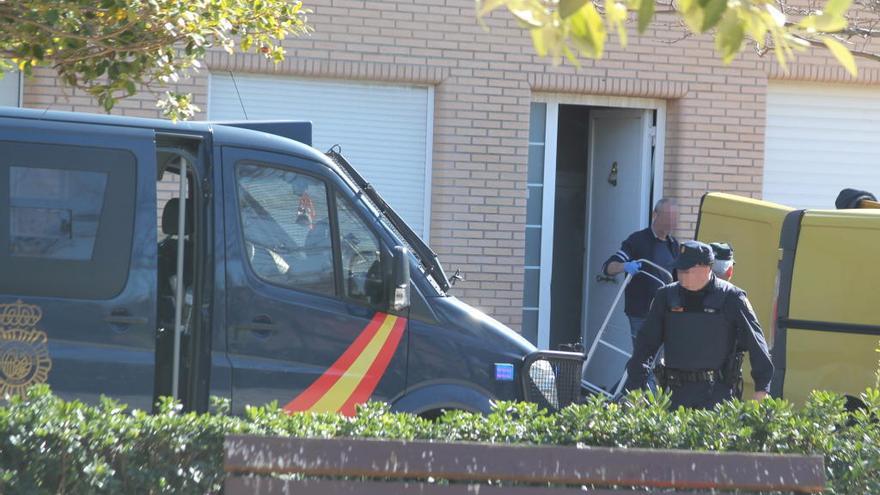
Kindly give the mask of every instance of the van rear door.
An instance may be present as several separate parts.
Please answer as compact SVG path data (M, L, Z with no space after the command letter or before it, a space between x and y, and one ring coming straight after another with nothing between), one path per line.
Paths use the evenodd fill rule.
M874 382L877 363L877 343L880 338L880 314L876 289L880 275L880 269L874 259L880 243L880 210L807 210L790 213L782 232L783 260L781 264L778 341L774 348L774 361L777 365L777 375L784 374L784 382L775 379L774 391L795 402L803 402L814 389L828 390L856 397Z
M102 393L142 409L149 409L152 403L156 309L156 155L153 130L27 119L4 118L0 122L0 321L0 393L20 394L30 385L46 382L62 397L96 401Z
M704 242L726 242L733 245L735 264L732 283L745 290L762 326L768 345L773 345L774 312L776 280L780 256L779 245L780 233L785 217L793 209L777 204L725 193L711 193L704 196L701 204L695 238ZM753 387L748 364L744 368L745 392L752 391Z

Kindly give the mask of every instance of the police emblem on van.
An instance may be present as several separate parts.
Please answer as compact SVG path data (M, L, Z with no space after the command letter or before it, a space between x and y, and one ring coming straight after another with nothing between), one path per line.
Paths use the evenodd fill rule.
M0 304L0 397L11 395L23 396L29 386L46 382L52 365L48 350L46 333L36 327L42 317L42 310L36 305L25 304L20 300L12 304Z

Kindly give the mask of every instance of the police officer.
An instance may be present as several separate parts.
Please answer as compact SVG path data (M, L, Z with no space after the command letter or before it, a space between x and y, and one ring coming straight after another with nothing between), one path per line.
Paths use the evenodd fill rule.
M714 275L711 268L714 261L713 251L709 245L695 241L687 241L681 245L680 254L675 264L678 274L678 282L663 287L657 293L636 342L634 353L627 365L628 377L626 385L627 390L645 387L648 374L648 364L661 345L665 345L665 366L657 372L663 386L672 392L672 407L709 408L734 396L735 383L739 380L739 363L734 363L737 347L748 349L755 386L754 399L760 400L768 395L773 368L769 352L761 328L744 292L740 289Z
M735 261L733 257L733 247L727 243L714 242L710 244L714 255L715 261L712 266L712 270L716 276L726 281L730 281L733 275L733 268L735 264Z

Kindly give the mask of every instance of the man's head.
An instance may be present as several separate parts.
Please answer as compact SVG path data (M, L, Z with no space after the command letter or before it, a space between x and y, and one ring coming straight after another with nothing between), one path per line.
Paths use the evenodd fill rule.
M675 200L670 198L663 198L658 200L654 207L652 217L652 226L657 233L668 234L673 232L677 228L679 213L678 206Z
M707 244L697 241L687 241L681 244L679 254L674 266L677 271L679 281L682 287L688 290L697 291L703 288L711 280L712 270L712 266L715 260L712 248Z
M724 280L731 280L733 273L733 269L735 262L733 256L733 247L726 243L711 243L710 246L712 248L715 259L715 262L712 267L713 272L720 278Z

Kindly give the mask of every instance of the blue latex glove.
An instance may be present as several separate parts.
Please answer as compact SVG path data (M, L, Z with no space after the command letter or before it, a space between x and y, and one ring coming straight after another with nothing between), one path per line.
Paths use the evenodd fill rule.
M639 271L641 267L641 263L637 261L631 261L624 263L623 268L626 273L631 275L635 275Z

